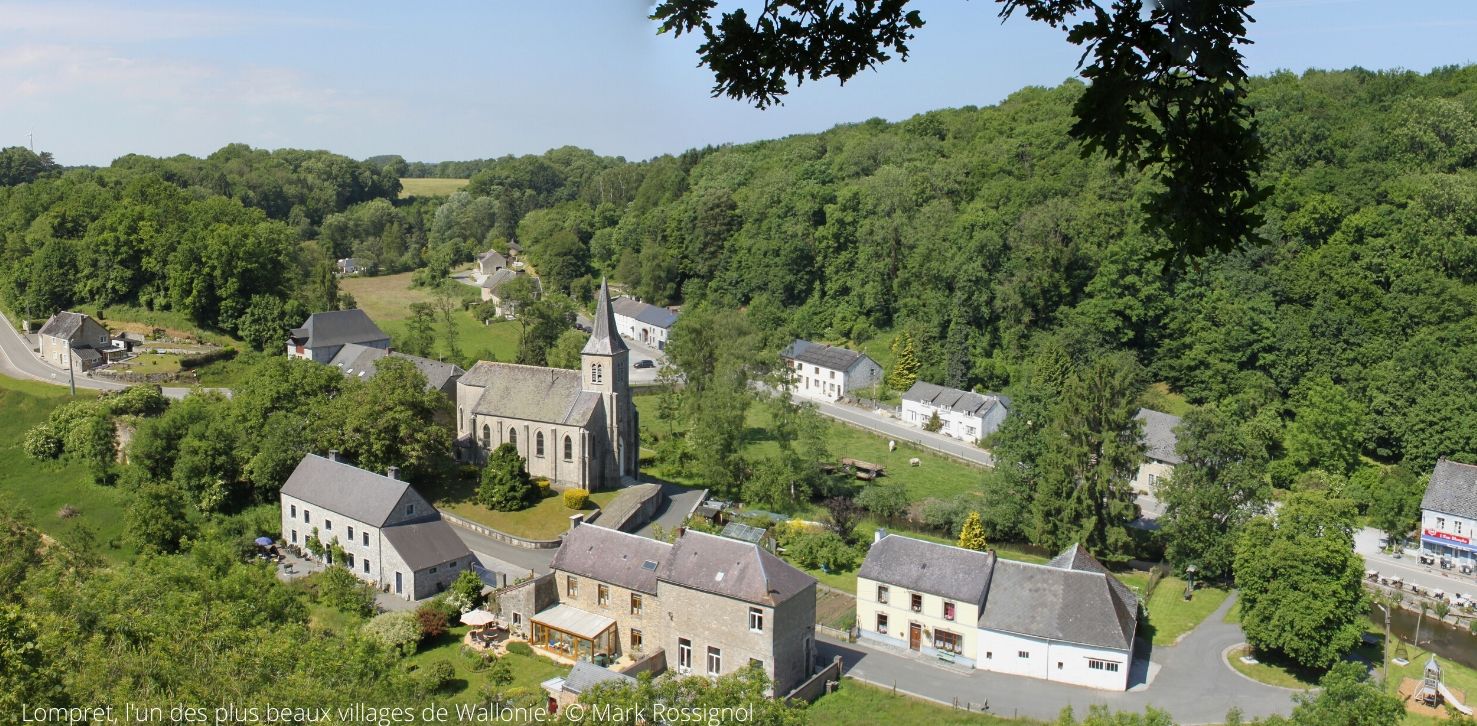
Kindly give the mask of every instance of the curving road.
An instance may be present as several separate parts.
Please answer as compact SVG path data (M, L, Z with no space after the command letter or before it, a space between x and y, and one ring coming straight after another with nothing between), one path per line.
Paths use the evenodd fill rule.
M30 341L19 333L4 315L0 313L0 374L19 379L29 379L62 386L69 385L67 370L46 363L37 356ZM78 373L76 377L76 386L80 389L108 391L127 388L126 384L97 379ZM183 398L195 389L183 387L163 387L164 396L175 399ZM230 389L208 389L222 392L229 396Z
M1021 716L1054 722L1063 707L1071 706L1080 718L1091 705L1102 704L1115 711L1141 711L1150 706L1167 711L1178 724L1221 724L1232 707L1239 708L1247 719L1292 712L1294 691L1258 683L1234 671L1224 659L1225 650L1245 640L1239 625L1224 622L1224 617L1235 599L1234 595L1176 645L1153 648L1146 686L1141 662L1136 663L1134 678L1140 684L1126 692L1107 692L1024 677L945 667L901 653L832 640L823 636L818 639L819 650L825 658L841 655L847 676L938 702L968 706L977 711L987 704L989 712L999 716Z

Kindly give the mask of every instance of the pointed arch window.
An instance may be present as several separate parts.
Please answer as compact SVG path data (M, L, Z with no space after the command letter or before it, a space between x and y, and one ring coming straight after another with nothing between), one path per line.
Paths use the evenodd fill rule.
M603 383L603 363L593 363L591 367L591 384L599 384Z
M482 428L482 437L484 446L491 446L491 441L490 427L487 423Z
M545 453L545 439L543 431L536 432L535 443L535 455L538 457L543 457Z
M516 447L517 443L517 433L515 428L509 428L508 433L508 442Z
M572 436L566 435L563 441L563 459L566 461L572 461L573 455Z

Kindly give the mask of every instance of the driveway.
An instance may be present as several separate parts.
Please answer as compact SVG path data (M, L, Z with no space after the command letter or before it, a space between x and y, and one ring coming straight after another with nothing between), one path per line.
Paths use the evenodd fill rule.
M650 538L654 536L654 527L659 525L669 532L682 525L688 515L699 502L705 490L686 487L668 483L662 483L664 502L653 518L645 525L636 531L638 535Z
M1107 692L1024 677L948 668L905 654L818 637L818 649L825 658L840 654L848 675L873 684L944 703L966 705L977 711L987 707L992 714L1055 721L1064 706L1071 706L1080 718L1091 705L1101 704L1115 711L1142 711L1150 705L1169 712L1177 724L1224 723L1227 712L1234 706L1248 719L1291 713L1294 691L1261 684L1238 674L1224 661L1223 652L1244 640L1239 625L1225 623L1223 618L1235 599L1234 595L1175 646L1153 648L1150 682L1126 692ZM1135 671L1142 672L1142 664L1136 664Z
M827 401L795 396L794 401L814 404L818 412L831 418L867 429L891 439L910 442L934 451L978 466L993 467L994 461L990 453L970 443L958 440L944 435L926 431L870 409Z

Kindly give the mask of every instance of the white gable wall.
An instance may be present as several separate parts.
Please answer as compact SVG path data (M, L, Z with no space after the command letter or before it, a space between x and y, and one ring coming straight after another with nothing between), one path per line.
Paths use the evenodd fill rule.
M668 339L668 329L664 328L629 317L616 312L614 316L618 334L626 338L638 341L649 346L664 350Z
M1127 689L1131 660L1125 651L1079 645L979 628L977 669L994 672L1013 674L1105 690L1123 691ZM1094 661L1107 666L1103 668L1091 667ZM1115 664L1117 671L1109 670Z

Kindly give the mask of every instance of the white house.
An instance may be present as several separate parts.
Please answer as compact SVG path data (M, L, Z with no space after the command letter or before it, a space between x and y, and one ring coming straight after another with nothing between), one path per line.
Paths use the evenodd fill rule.
M351 344L389 350L390 338L360 309L321 312L310 315L301 327L290 330L285 349L289 358L305 359L327 364L335 358L344 346Z
M1421 541L1422 551L1428 555L1453 560L1456 566L1477 567L1477 546L1472 542L1477 533L1477 466L1440 459L1434 468L1422 502Z
M1135 491L1152 494L1161 482L1172 476L1174 466L1182 462L1182 457L1176 452L1177 442L1176 428L1181 424L1181 418L1167 413L1142 408L1135 414L1142 426L1142 440L1145 447L1145 457L1132 481L1132 486Z
M340 461L335 451L328 458L306 454L280 491L282 541L308 551L311 538L324 546L335 545L343 550L342 565L373 586L409 600L424 599L444 590L462 571L474 565L470 551L432 505L405 482L398 479L398 471L392 467L387 476L373 473ZM330 552L323 559L332 561Z
M903 420L922 429L934 415L938 415L941 426L939 432L958 439L974 442L989 435L999 428L1008 414L1009 398L995 394L981 394L918 381L902 397L900 412Z
M791 373L792 391L795 395L822 400L837 400L854 391L866 389L882 379L882 367L865 354L843 348L797 339L782 351L781 356Z
M1122 691L1128 688L1139 615L1139 599L1077 544L1044 565L998 559L993 552L979 552L880 532L857 575L857 628L861 641L988 671L1013 674L1106 690Z
M663 351L672 327L678 316L669 309L648 304L629 297L622 296L613 300L612 305L619 335Z

